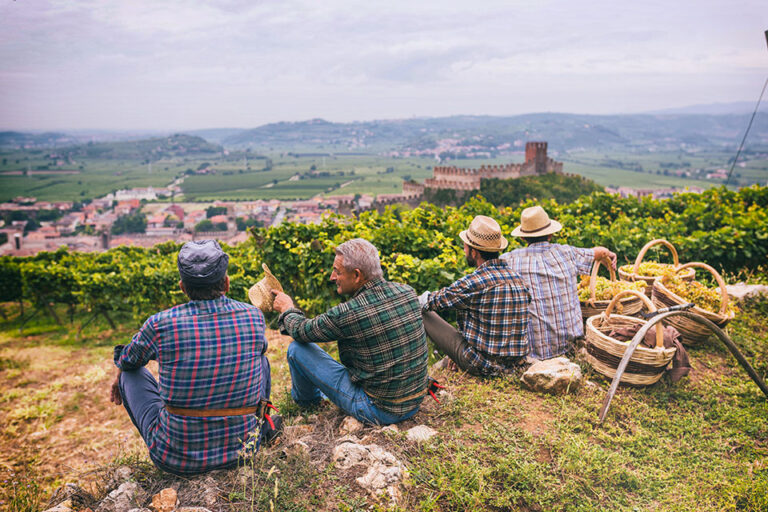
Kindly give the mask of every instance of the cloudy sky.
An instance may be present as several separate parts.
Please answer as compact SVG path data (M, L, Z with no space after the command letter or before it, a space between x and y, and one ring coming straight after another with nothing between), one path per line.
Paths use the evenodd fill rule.
M712 103L756 100L768 73L768 50L763 32L768 28L767 0L513 0L437 1L245 0L195 1L171 0L0 0L0 129L185 129L223 127L252 127L271 122L319 118L342 121L473 114L508 115L533 112L622 113Z

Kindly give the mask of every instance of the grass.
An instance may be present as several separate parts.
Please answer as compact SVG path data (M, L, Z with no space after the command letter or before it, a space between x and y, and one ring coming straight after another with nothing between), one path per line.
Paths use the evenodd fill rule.
M677 385L663 380L650 388L620 388L603 425L597 422L597 413L610 383L582 363L582 368L591 384L568 396L544 396L524 389L517 378L477 379L457 372L431 371L448 388L440 406L427 400L420 413L400 427L401 431L422 423L438 430L438 435L422 445L407 441L404 435L367 427L358 436L385 448L403 462L409 471L396 506L386 498L371 496L356 484L361 468L340 471L330 461L342 416L335 407L304 411L290 400L284 341L272 341L269 353L273 374L273 398L288 424L308 431L309 455L289 450L289 439L263 450L242 469L215 473L220 506L230 510L386 510L419 511L485 510L570 511L611 510L751 511L768 510L768 401L728 352L713 339L688 351L695 371ZM199 480L177 479L156 470L147 461L146 449L122 410L105 402L112 375L109 344L126 339L135 327L129 321L113 333L97 320L77 342L71 333L84 318L76 315L74 328L60 328L43 315L20 337L13 321L0 325L0 392L0 418L6 426L1 436L2 466L22 475L33 459L44 470L33 480L43 494L62 481L106 482L103 472L124 464L134 468L143 487L156 491L167 485L178 488L184 506L200 505ZM731 336L760 375L768 375L768 299L748 301L729 328ZM36 500L34 488L6 488L2 499L15 499L12 510L34 510L26 504Z

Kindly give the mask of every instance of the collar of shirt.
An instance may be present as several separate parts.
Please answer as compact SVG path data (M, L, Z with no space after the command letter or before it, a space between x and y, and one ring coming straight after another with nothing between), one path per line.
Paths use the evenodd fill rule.
M190 300L187 304L190 308L194 308L196 311L205 312L214 312L220 309L224 303L229 301L225 294L215 299L209 300Z
M352 296L352 298L356 297L365 291L370 289L380 284L384 281L383 277L379 277L374 279L367 282L356 291Z

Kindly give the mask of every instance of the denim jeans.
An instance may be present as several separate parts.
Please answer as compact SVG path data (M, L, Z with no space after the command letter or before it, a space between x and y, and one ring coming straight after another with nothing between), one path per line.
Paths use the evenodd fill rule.
M291 395L295 402L302 406L311 406L319 403L324 395L348 414L365 423L377 425L386 425L403 421L413 416L418 411L419 406L400 416L389 413L376 406L360 386L352 382L346 368L330 356L316 344L293 341L288 348L287 355L292 381Z

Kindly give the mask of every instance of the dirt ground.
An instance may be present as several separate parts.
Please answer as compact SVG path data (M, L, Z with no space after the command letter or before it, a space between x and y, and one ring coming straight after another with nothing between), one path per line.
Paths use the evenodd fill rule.
M84 483L91 471L113 461L118 456L146 452L146 447L123 407L116 406L109 401L109 391L116 375L111 346L79 347L49 345L44 337L29 336L17 338L4 337L0 339L0 399L0 482L20 477L23 481L33 476L47 491L66 482ZM286 386L289 380L285 356L288 340L275 331L268 331L269 358L273 368L273 392ZM148 368L157 376L157 363L151 362Z

